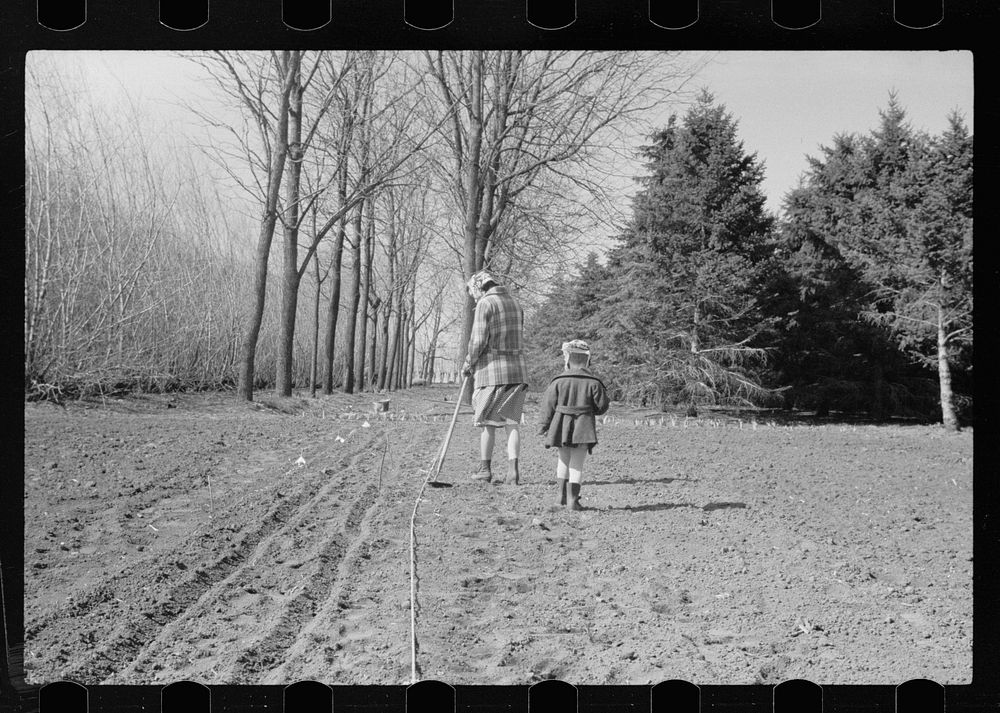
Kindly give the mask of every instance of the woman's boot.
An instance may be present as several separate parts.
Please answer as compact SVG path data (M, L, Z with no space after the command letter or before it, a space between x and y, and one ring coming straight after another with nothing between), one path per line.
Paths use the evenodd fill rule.
M491 460L481 460L479 470L472 475L472 480L482 480L488 483L492 480L491 464Z
M570 491L567 505L570 510L581 510L584 508L580 505L579 500L581 487L580 483L569 483L569 487Z
M566 489L567 482L567 478L557 478L559 486L560 492L560 498L557 505L565 506L567 502L567 487Z

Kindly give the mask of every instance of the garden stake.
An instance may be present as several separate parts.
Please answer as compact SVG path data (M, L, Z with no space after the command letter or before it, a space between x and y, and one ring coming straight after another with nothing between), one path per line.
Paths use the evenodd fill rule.
M382 477L383 468L387 451L389 447L389 443L388 430L386 430L384 436L385 434L386 441L381 460L380 465L378 476L378 492L381 493Z

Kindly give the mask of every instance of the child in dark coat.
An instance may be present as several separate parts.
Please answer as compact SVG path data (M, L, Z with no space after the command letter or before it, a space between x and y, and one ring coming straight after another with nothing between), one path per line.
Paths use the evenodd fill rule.
M540 435L545 436L545 448L558 448L557 480L560 491L559 505L566 505L573 510L583 509L579 502L583 465L586 457L597 443L596 416L606 413L610 405L606 389L602 381L590 371L590 349L586 342L577 339L562 344L565 371L551 380L541 400ZM569 485L569 497L567 500L567 480Z

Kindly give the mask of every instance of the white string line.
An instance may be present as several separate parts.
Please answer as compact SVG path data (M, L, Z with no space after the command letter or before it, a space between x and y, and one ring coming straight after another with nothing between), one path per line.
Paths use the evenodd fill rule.
M410 521L410 609L411 639L410 643L411 655L411 683L417 683L416 646L416 577L415 570L416 566L415 549L415 524L418 507L424 491L432 476L436 479L441 467L451 431L442 443L441 449L429 469L416 497Z
M411 676L411 684L417 683L416 652L416 642L415 625L416 617L415 610L416 602L415 559L415 519L419 502L429 477L429 473L421 487L414 505L410 523L410 630Z
M415 569L416 565L415 550L415 523L418 507L425 489L432 476L436 472L441 461L441 454L439 453L427 474L417 494L410 520L410 617L411 639L410 643L411 655L411 683L417 683L416 646L416 634L415 630L416 618L416 578Z
M450 425L437 456L429 469L425 478L417 494L410 520L410 602L411 636L410 646L411 650L411 683L417 683L416 646L416 591L415 524L418 507L425 489L432 476L435 482L442 466L458 414L461 407L461 403L468 377L462 380L461 389L456 400L456 407Z

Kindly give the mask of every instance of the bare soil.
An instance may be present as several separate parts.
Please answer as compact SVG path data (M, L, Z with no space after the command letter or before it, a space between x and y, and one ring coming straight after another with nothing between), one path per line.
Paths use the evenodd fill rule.
M478 460L478 434L463 406L440 477L445 487L425 488L416 519L418 675L457 684L524 684L553 677L577 684L644 684L677 677L699 684L773 683L800 677L822 684L895 684L917 677L954 685L972 681L972 433L948 433L935 426L785 425L757 416L688 418L613 406L584 474L582 513L555 506L554 455L534 432L537 404L529 401L522 437L522 484L479 484L468 479ZM403 684L411 682L410 521L414 503L451 422L457 387L433 386L390 395L389 411L375 412L372 394L281 399L260 395L256 404L238 404L231 394L152 396L66 405L25 404L25 659L32 684L69 678L87 684L156 684L188 679L208 684L277 684L312 679L333 684ZM494 462L504 464L503 440L499 437Z

